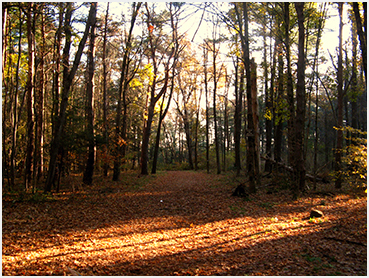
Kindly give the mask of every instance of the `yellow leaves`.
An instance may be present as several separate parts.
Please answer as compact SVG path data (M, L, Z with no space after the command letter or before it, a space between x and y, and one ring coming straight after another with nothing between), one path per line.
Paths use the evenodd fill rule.
M267 108L266 107L265 115L264 113L264 118L265 118L270 121L272 120L273 115L271 110Z

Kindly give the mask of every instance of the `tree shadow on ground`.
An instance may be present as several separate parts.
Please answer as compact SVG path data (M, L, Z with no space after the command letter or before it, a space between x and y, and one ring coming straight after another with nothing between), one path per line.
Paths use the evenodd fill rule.
M349 207L349 198L338 204L326 207L325 213L335 215L326 222L312 222L306 221L294 228L273 228L274 222L290 220L298 215L300 221L307 212L309 200L301 200L293 203L289 197L284 196L262 199L255 195L248 201L230 197L232 188L215 183L207 176L195 181L192 173L182 173L178 175L166 175L139 189L116 191L112 193L101 194L86 192L51 202L35 203L21 203L9 208L3 209L3 255L17 257L26 252L47 251L57 250L52 254L39 256L35 262L30 261L22 268L34 271L40 269L40 262L51 268L60 269L60 265L71 265L83 274L90 275L255 275L288 275L335 274L349 275L366 274L366 251L361 246L353 250L350 241L339 244L323 237L335 235L339 238L350 236L348 228L341 223L350 221L350 225L361 225L366 223L366 207ZM92 239L96 241L128 239L123 243L95 248L85 248ZM164 248L157 255L154 248L141 256L138 247L153 246L168 243L172 253ZM181 241L189 242L194 246L187 248L172 242ZM349 219L354 215L365 215L363 219ZM73 257L82 260L83 264L73 263ZM131 237L143 237L139 243L133 241ZM350 210L348 215L339 212L344 208ZM130 250L130 257L118 253ZM160 233L171 234L168 238L160 237ZM336 199L325 199L327 203L335 203ZM216 237L224 238L229 236L229 240L219 241ZM236 231L247 231L239 236ZM114 259L110 258L109 252L114 253ZM269 227L260 228L261 223ZM201 243L201 247L197 247L195 243ZM353 264L355 256L357 265ZM60 275L65 273L53 272ZM350 235L355 239L356 235Z

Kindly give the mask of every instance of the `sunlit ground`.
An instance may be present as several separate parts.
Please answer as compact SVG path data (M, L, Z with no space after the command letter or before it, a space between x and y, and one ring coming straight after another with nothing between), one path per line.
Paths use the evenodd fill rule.
M160 176L151 184L143 187L138 191L96 195L88 194L70 195L68 200L39 203L23 203L14 208L3 208L3 275L71 275L69 268L83 275L330 275L366 275L366 197L354 197L350 195L341 195L329 197L302 198L292 202L286 192L273 195L262 194L251 196L249 201L230 196L228 188L213 186L216 182L204 174L190 173L174 177ZM323 218L308 219L312 206L321 210L326 214ZM179 186L173 181L186 177L186 181Z

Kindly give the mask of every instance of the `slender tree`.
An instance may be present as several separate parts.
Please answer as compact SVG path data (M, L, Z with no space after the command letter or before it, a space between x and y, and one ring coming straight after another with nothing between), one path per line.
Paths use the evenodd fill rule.
M341 1L338 5L338 9L340 18L339 31L338 65L337 76L337 122L336 126L337 132L337 140L335 154L335 170L336 174L335 181L335 188L341 188L342 184L341 161L343 142L343 129L342 131L343 125L343 64L342 60L343 50L342 46L343 42L343 37L342 39L343 31L343 22L342 18L343 14L343 4Z
M32 25L33 19L33 15L35 4L29 1L27 9L27 32L28 54L28 66L27 89L27 147L26 156L25 179L25 189L29 189L31 185L32 171L32 164L34 152L33 146L34 142L34 116L33 112L34 92L34 87L33 83L34 77L34 35Z
M93 81L95 68L94 55L95 47L95 43L96 13L94 13L91 18L91 23L89 44L89 48L87 54L87 73L86 96L86 136L88 140L88 156L84 173L83 178L84 184L88 185L92 184L94 166L95 152L94 125L93 96L93 88L94 84Z
M103 79L102 83L103 89L103 133L105 146L105 153L107 153L109 148L108 149L109 143L108 123L107 119L108 115L108 111L107 84L107 74L108 76L107 69L107 52L106 48L107 40L108 27L109 9L109 3L108 1L107 5L104 24L103 43L102 55L103 71ZM108 173L109 165L107 161L104 161L103 169L104 173L104 176L108 176Z
M295 7L297 14L299 35L298 46L298 54L297 75L296 98L295 137L295 169L294 167L295 176L294 193L297 197L301 191L305 190L305 172L304 149L304 134L305 112L305 103L306 105L305 96L305 59L304 46L305 42L304 15L304 2L296 2Z
M364 23L363 25L362 20L359 9L359 3L357 2L353 2L352 4L356 21L357 31L359 38L360 42L360 46L362 54L363 62L363 67L365 76L365 80L367 83L367 31L367 26L366 22L367 14L367 3L365 2L362 3L364 11Z

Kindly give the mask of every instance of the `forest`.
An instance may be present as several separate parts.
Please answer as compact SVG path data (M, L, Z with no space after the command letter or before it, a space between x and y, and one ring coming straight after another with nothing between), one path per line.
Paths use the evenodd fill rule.
M242 275L310 275L313 266L316 275L366 275L366 251L352 250L352 243L359 249L366 245L367 125L367 17L366 2L339 3L323 2L161 2L2 2L2 182L3 204L3 275L66 275ZM110 243L82 241L93 231L106 241L110 235L137 235L146 227L151 238L134 239L149 245L159 237L171 247L175 236L174 226L191 238L204 234L200 230L216 231L219 242L209 247L205 235L199 241L212 256L224 247L229 257L211 257L215 262L225 260L227 267L217 270L199 258L200 251L181 256L164 254L154 246L150 250L161 254L161 259L143 253L139 267L131 267L136 258L129 244L119 242L133 258L123 258L119 267L110 254L109 263L90 265L64 260L62 269L58 269L59 259L71 254L79 257L77 250L93 248L94 252L110 252ZM247 268L230 262L244 254L224 242L238 242L240 247L245 237L256 238L258 254L268 252L263 244L266 234L280 235L287 228L289 236L300 242L304 236L314 242L317 235L329 242L349 245L347 251L359 257L358 268L338 265L343 260L352 260L338 250L335 257L326 250L320 256L302 246L297 259L309 265L286 270L286 263L273 259L277 273L263 265ZM252 235L245 229L242 240L236 227L249 223L243 217L249 215L265 214L262 223L277 225ZM322 207L331 213L331 217L319 215L305 219L300 208ZM43 266L37 265L37 250L55 248L62 243L65 249L42 254ZM133 223L130 231L114 226L118 222ZM234 228L227 238L218 230L227 228L226 222ZM339 225L352 228L350 237L338 229ZM164 198L152 200L161 194L178 205L166 205ZM166 258L172 262L173 270L160 263ZM197 261L196 268L184 267L188 261ZM286 242L273 241L275 251ZM114 209L124 210L125 218L116 215ZM339 208L347 209L347 215L341 219ZM219 223L223 226L209 228L210 223ZM43 230L49 232L45 240L42 235ZM300 220L308 226L297 226ZM155 263L159 269L148 268ZM280 223L285 218L291 222Z

